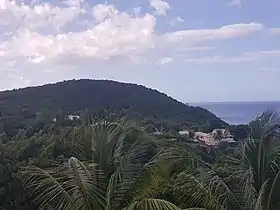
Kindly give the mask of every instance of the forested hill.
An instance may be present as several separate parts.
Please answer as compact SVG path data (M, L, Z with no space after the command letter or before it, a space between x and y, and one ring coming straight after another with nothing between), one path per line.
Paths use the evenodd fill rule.
M225 124L212 113L202 108L188 106L171 98L166 95L155 90L144 87L139 85L122 83L113 81L101 80L72 80L36 87L32 87L16 90L0 92L0 110L2 118L6 116L18 116L23 113L29 117L39 113L47 114L50 116L54 116L59 113L72 114L86 110L92 113L98 112L104 109L110 109L117 113L125 114L132 117L137 117L137 119L143 119L157 121L166 121L177 124L191 125L196 124L204 125L213 122L220 124Z

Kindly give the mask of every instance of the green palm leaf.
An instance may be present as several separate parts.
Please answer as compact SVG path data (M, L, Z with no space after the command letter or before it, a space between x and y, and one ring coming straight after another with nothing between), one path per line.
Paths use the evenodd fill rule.
M95 170L95 165L91 163L91 167L88 167L81 162L77 159L73 157L69 159L67 170L63 171L66 175L68 179L63 184L67 190L71 195L78 209L85 209L89 210L90 209L99 208L105 205L104 196L105 196L104 191L104 186L102 186L102 181L100 173Z
M32 199L42 207L51 206L56 209L83 209L87 210L94 209L101 209L105 202L104 194L99 173L92 167L87 166L75 158L70 158L67 164L64 165L57 170L49 172L36 167L23 168L22 173L24 178L23 182L25 187L29 192Z
M46 207L51 206L56 209L68 209L77 210L76 206L70 194L65 189L62 182L61 184L59 180L62 179L54 175L56 174L52 171L48 172L37 167L29 167L27 168L23 168L21 172L23 176L23 183L25 187L28 191L30 195L34 202L38 204L42 207Z
M180 210L180 208L179 208L173 204L167 201L159 199L143 199L145 200L137 201L133 202L132 204L122 210Z

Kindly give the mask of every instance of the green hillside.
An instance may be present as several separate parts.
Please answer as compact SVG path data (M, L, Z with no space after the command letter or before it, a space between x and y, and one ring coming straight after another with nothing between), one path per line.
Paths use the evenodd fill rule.
M183 127L211 126L209 127L225 126L224 122L218 118L212 113L203 108L188 106L158 91L134 84L119 83L114 81L100 80L73 80L36 87L32 87L16 90L0 92L0 110L2 119L6 119L6 125L8 120L8 124L14 124L10 121L15 121L16 129L26 125L19 125L26 119L34 119L38 115L51 118L60 115L82 113L86 110L92 115L100 112L105 109L109 109L110 111L119 115L125 115L135 119L160 125L176 129Z

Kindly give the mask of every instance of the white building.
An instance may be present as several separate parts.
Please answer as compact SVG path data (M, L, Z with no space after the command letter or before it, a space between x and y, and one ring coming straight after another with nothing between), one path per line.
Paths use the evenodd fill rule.
M69 120L75 120L80 119L80 116L76 115L69 115L67 116Z
M179 135L184 136L189 136L189 131L185 130L180 131L179 132L178 131Z
M217 140L215 140L212 133L211 133L195 132L194 136L194 140L195 139L201 142L206 144L207 145L211 146L216 145L219 143Z
M154 135L163 135L163 133L158 131L153 132Z
M211 133L195 132L194 139L195 139L207 145L212 146L217 145L222 142L233 143L235 143L236 142L233 137L227 130L223 129L216 129ZM218 139L215 138L218 133L219 131L221 135L221 137L222 138Z

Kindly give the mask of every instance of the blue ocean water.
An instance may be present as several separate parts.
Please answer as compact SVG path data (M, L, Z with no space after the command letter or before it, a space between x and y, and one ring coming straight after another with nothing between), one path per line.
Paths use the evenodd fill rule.
M273 111L280 112L280 101L277 102L234 102L212 103L206 103L194 104L192 105L200 106L212 112L225 121L230 124L246 124L250 122L250 121L254 119L264 111L268 109L275 110Z

